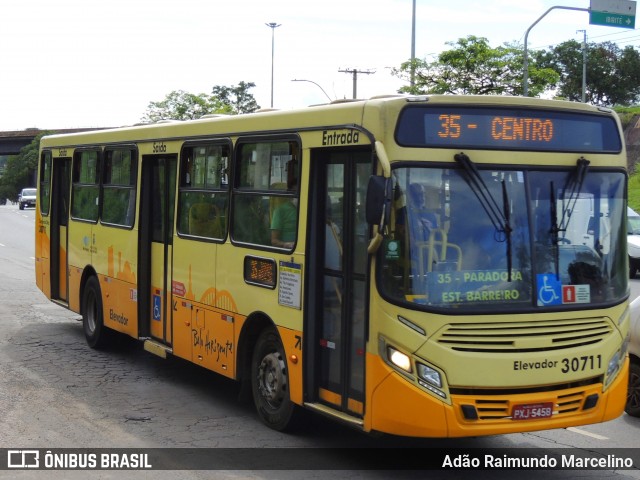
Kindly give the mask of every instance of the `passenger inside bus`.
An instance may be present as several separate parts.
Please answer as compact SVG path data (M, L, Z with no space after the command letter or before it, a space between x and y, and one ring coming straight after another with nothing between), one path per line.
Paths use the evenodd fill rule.
M283 197L272 197L270 204L271 216L270 226L271 232L271 245L283 248L292 248L295 244L297 229L297 198ZM295 178L286 183L287 191L295 190L296 185ZM278 188L280 185L273 185L272 188Z
M246 195L242 196L238 195L235 199L235 212L233 216L233 236L236 241L259 245L268 245L270 241L268 229L269 225L269 211L268 198L263 196L253 195Z
M429 241L431 233L437 226L437 218L434 212L438 205L438 189L427 187L422 184L416 183L409 184L407 203L407 207L410 211L410 221L409 226L412 238L420 242L424 242Z
M189 210L189 233L193 235L211 238L219 238L223 235L224 228L221 223L221 217L217 207L210 203L194 203Z
M337 272L342 271L342 265L343 247L340 227L333 221L331 213L332 209L331 197L327 196L326 205L325 237L324 266L325 270L331 270ZM342 303L342 298L341 283L336 276L330 275L325 276L325 290L324 299L325 307L338 308Z
M325 268L338 271L342 269L342 260L343 250L340 227L333 221L332 214L332 203L331 198L327 195L326 206L325 245Z
M499 266L495 262L502 263L506 252L503 248L499 248L497 242L504 242L504 235L500 235L483 209L479 208L478 210L463 217L465 222L456 222L456 228L452 235L455 233L456 242L461 248L461 250L464 254L462 265L462 270L480 270L497 268Z
M405 239L405 248L410 252L412 261L418 262L417 271L420 276L431 270L432 264L445 258L438 259L436 245L442 246L444 232L439 227L436 212L439 206L439 192L437 188L418 183L413 183L409 185L407 192L406 206L398 212L397 223L402 231L409 234Z
M285 199L274 211L271 223L271 245L284 248L292 248L295 242L297 227L297 207L296 205L297 199Z

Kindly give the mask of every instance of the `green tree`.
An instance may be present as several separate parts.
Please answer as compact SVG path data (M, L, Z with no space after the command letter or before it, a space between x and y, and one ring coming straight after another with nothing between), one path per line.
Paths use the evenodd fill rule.
M246 83L242 81L236 86L214 86L212 93L221 103L229 108L232 114L252 113L260 108L252 94L248 91L255 86L253 82Z
M0 179L0 198L7 198L12 200L16 200L19 193L23 188L36 186L37 170L40 139L49 132L40 132L30 144L22 148L18 155L12 155L8 157L3 176Z
M399 69L393 69L392 73L400 78L407 80L410 78L412 66L415 70L415 83L413 87L407 86L400 89L401 93L426 94L478 94L521 95L523 91L523 50L519 45L507 44L492 49L486 38L471 35L454 42L446 42L452 48L439 54L436 61L416 60L403 63ZM551 68L540 68L535 61L529 61L529 90L532 95L538 95L557 81L558 74Z
M587 47L586 78L586 87L585 98L588 103L602 106L629 105L637 102L640 97L640 53L633 46L628 46L622 49L613 42L589 43ZM539 54L539 61L546 66L554 69L558 72L560 77L557 86L558 96L574 101L581 101L582 93L583 59L582 43L574 40L561 43L550 51Z
M150 102L145 113L142 118L142 122L154 122L171 119L178 120L185 120L196 119L206 114L219 113L226 113L222 104L216 102L209 96L205 94L196 95L182 90L177 90L169 93L163 100L156 102Z
M260 108L253 96L249 91L256 84L241 82L236 86L214 86L212 96L203 93L196 95L182 90L172 91L162 101L150 102L142 118L142 122L153 122L170 119L181 120L197 119L207 114L236 114L252 112Z

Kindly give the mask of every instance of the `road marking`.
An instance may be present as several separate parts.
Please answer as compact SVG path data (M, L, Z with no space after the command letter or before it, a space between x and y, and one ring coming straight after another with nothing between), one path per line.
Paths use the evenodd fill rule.
M0 247L5 247L5 245L0 243Z
M603 436L583 430L573 427L568 427L567 430L572 432L591 437L596 439L603 440L609 440L609 438L604 436Z

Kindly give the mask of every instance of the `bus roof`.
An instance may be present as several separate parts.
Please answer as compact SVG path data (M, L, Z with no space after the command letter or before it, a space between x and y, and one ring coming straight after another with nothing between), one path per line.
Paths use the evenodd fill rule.
M579 110L592 113L613 114L610 109L574 102L510 96L478 95L386 95L359 100L340 100L329 103L289 110L267 109L246 114L234 115L205 115L199 119L182 121L178 120L164 120L156 122L69 134L54 134L43 137L41 146L78 145L104 142L104 135L108 132L109 142L141 141L175 137L179 138L218 135L234 136L248 132L256 133L277 130L292 130L310 128L362 125L365 117L365 110L387 109L398 110L407 104L444 104L478 106L512 106L573 110Z

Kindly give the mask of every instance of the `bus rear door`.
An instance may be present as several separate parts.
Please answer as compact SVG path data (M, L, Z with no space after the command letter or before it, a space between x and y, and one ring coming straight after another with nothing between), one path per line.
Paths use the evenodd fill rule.
M172 310L171 295L173 250L172 246L174 215L177 155L147 155L142 157L142 178L141 189L139 271L138 302L140 324L139 329L140 337L149 337L162 344L170 346L172 342Z
M51 299L68 302L68 230L69 208L71 173L71 158L56 158L53 163L53 177L51 197L51 223L50 227L51 241L50 251L51 259Z

